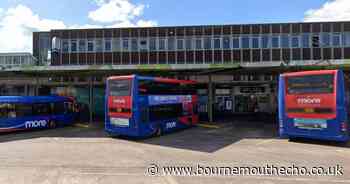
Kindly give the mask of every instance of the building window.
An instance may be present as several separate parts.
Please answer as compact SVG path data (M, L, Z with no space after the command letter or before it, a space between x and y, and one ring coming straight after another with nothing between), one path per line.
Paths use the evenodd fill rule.
M320 40L319 35L313 35L312 38L312 47L316 48L320 47Z
M12 57L10 56L6 56L6 60L4 61L6 61L6 65L12 65Z
M123 51L129 51L129 40L127 39L123 39L122 45L123 47Z
M71 40L71 52L77 52L77 40Z
M85 52L86 50L86 40L82 39L83 40L79 40L79 52Z
M118 38L114 38L112 42L112 48L114 52L119 51L120 51L120 39Z
M346 46L350 46L350 34L348 31L347 33L343 33L343 38L342 36L343 40L343 45Z
M20 65L20 57L18 56L14 56L13 59L13 64L16 65Z
M160 40L159 38L159 42L158 49L161 50L165 50L166 42L167 41L163 38L161 38Z
M232 43L232 48L235 49L239 49L240 47L240 41L239 37L234 37Z
M242 44L242 48L246 48L244 49L249 48L250 48L250 44L249 41L250 43L250 38L248 37L242 37L241 40Z
M201 50L203 48L202 45L202 39L198 38L197 40L196 38L195 45L197 50Z
M148 51L148 40L146 39L142 39L138 42L140 43L139 46L141 52L145 52Z
M63 40L62 42L62 46L63 52L69 52L69 44L68 40Z
M88 50L89 52L93 52L94 50L94 41L92 40L88 40Z
M309 48L310 46L310 38L309 34L306 34L302 35L302 47L305 48Z
M156 38L151 38L150 41L149 50L151 51L155 51L156 49Z
M96 52L102 52L103 50L103 41L101 39L97 39L95 42L96 46Z
M300 46L299 40L299 36L295 35L291 37L291 46L294 48L299 48Z
M207 50L212 49L211 37L210 39L210 37L206 37L205 39L204 37L204 49L206 49Z
M228 37L223 37L223 49L230 49L231 45L230 47L230 38Z
M186 50L192 50L192 39L191 38L187 38L186 41Z
M135 51L133 52L138 51L138 40L136 38L132 38L134 39L131 39L131 47L132 51Z
M341 44L341 34L337 33L334 33L332 37L332 43L334 47L339 47Z
M183 50L184 48L184 40L182 39L178 39L177 42L177 49L179 50Z
M281 37L281 47L284 48L289 48L290 47L289 42L289 36L288 35L284 35L282 36Z
M175 38L172 37L168 39L168 50L171 51L175 50Z
M330 34L328 33L323 33L322 36L322 46L325 47L329 47L330 45Z
M262 36L261 39L261 47L264 48L269 48L270 47L270 43L269 38L268 36Z
M112 49L112 44L110 39L105 39L104 42L105 40L104 49L106 52L110 52Z
M252 48L259 48L259 44L260 46L259 42L259 38L257 37L253 37L252 40Z
M272 38L271 45L272 43L272 48L279 48L280 46L280 37L278 36L273 36Z
M214 49L221 49L221 38L214 38Z
M27 56L22 56L21 59L21 64L26 65L26 64L30 64L28 61L29 57ZM1 65L1 61L0 63Z

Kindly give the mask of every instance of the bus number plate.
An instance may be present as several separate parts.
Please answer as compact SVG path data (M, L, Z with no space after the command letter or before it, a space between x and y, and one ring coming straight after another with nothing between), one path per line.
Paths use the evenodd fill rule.
M111 118L111 120L110 120L112 125L119 126L125 126L123 127L129 126L129 119L117 118Z
M298 128L305 129L326 129L327 127L327 120L323 119L311 119L295 118L294 121L294 126Z

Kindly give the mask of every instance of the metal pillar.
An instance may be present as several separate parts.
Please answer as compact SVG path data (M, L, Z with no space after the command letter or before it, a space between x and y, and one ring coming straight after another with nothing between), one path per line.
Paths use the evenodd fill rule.
M89 123L92 123L93 121L93 77L90 77L89 82Z
M36 83L35 81L35 96L38 96L39 94L39 79L36 75L35 79Z
M24 91L23 96L28 96L28 85L26 83L24 86Z
M213 122L213 88L212 77L213 76L209 75L208 91L208 114L209 122Z

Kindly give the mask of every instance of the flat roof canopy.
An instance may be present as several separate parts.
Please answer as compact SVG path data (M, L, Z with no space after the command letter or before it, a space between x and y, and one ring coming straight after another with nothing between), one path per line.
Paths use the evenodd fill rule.
M226 74L243 73L249 72L250 73L282 73L288 71L313 70L330 69L342 69L348 71L350 70L350 64L344 63L329 63L325 62L309 64L297 64L287 65L282 62L260 62L258 63L246 63L224 64L172 64L140 65L88 65L42 66L28 66L28 65L13 67L0 67L0 77L19 76L35 76L39 77L42 76L63 75L61 76L69 75L69 76L114 75L140 74L147 75L156 75L165 76L182 74L185 75L198 75L221 74L228 75Z

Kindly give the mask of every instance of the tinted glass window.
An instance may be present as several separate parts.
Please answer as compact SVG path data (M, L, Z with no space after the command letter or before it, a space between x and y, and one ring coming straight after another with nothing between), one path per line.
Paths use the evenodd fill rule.
M280 44L279 42L280 40L278 36L274 36L273 38L272 36L272 47L275 48L279 48Z
M74 104L71 102L64 102L64 112L67 113L73 113L74 111Z
M232 47L235 48L240 48L240 42L239 38L233 38L232 46L233 45Z
M0 118L15 118L17 117L15 109L15 105L14 104L2 103L4 104L0 104Z
M302 47L305 48L309 48L310 46L310 36L308 34L304 34L302 37Z
M224 37L223 40L223 48L225 49L229 49L230 47L230 38L228 37Z
M110 80L109 83L109 95L112 96L130 96L131 88L131 81L129 80Z
M16 104L16 113L17 117L19 117L32 116L33 112L32 105L30 104Z
M242 39L242 48L249 48L250 47L249 40L250 40L249 37L244 37L240 38Z
M149 80L139 80L139 85L138 87L140 96L141 95L162 95L160 94L169 95L182 95L195 94L196 92L195 86L193 85L176 84L168 83L162 83Z
M51 108L49 103L36 103L38 104L33 104L33 115L38 116L42 116L49 115L51 112Z
M269 37L268 36L264 36L260 38L262 39L261 40L262 48L269 48Z
M58 115L66 113L66 110L64 102L57 102L52 104L53 108L52 107L53 111L53 114Z
M152 121L156 121L160 120L177 118L182 115L182 110L183 112L182 106L183 108L182 104L165 104L167 105L163 105L151 106L149 108L149 120Z
M287 80L287 90L288 94L295 94L322 93L333 93L334 85L334 75L330 74L326 74L328 75L312 75L306 76L288 77Z

